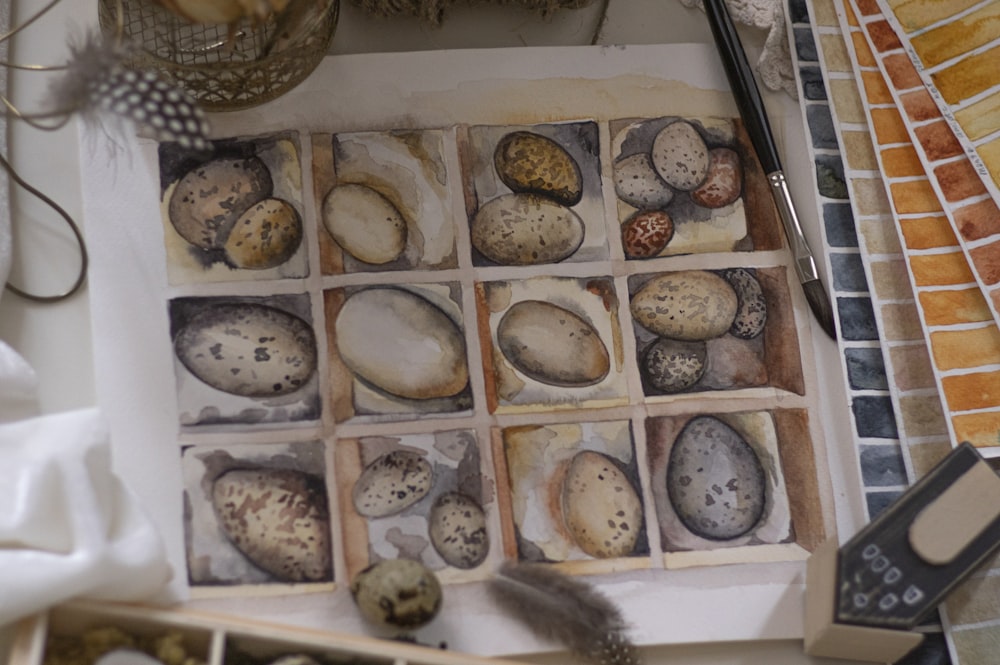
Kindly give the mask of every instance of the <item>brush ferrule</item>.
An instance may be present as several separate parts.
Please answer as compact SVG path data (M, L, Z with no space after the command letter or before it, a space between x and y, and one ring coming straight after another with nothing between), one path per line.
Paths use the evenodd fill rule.
M813 256L806 242L803 231L794 206L785 176L781 170L768 174L768 179L773 197L777 207L794 260L794 266L800 282L805 282L819 279L819 273Z

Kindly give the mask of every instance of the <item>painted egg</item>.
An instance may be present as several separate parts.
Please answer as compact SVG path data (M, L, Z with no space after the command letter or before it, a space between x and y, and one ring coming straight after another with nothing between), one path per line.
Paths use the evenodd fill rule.
M529 265L559 262L571 256L582 244L585 232L584 224L580 217L570 208L535 194L511 194L494 198L483 205L477 212L471 224L471 240L474 247L489 260L502 265Z
M762 333L765 327L767 319L767 304L759 282L751 271L741 268L723 271L722 275L733 288L738 298L738 305L737 312L730 330L731 334L742 339L753 339Z
M425 457L415 452L403 450L395 450L380 456L365 467L353 487L352 496L354 507L359 514L368 517L382 517L398 513L417 502L427 494L433 482L433 469Z
M283 310L255 303L226 303L207 306L196 314L179 330L174 340L175 355L194 376L215 389L240 396L258 398L285 395L302 388L317 368L317 351L315 334L304 320Z
M250 269L266 269L275 267L285 262L293 256L300 246L303 235L301 219L296 209L289 202L279 199L267 198L251 206L235 223L224 244L224 249L230 264L237 268Z
M710 150L710 162L707 176L703 183L690 192L691 199L699 205L709 208L719 208L729 205L737 200L742 192L743 176L742 162L739 156L734 150L722 147Z
M376 190L361 184L344 184L333 188L323 201L322 216L324 226L341 248L356 259L369 264L384 264L396 260L406 249L408 233L405 220L394 204Z
M574 158L557 142L539 134L526 131L517 131L505 135L499 142L494 153L494 166L502 182L514 192L539 194L566 206L573 206L582 199L582 178L579 166Z
M630 205L641 210L660 209L669 204L674 197L674 191L659 175L653 165L650 155L645 153L638 153L620 159L614 163L614 186L618 198Z
M674 224L667 212L657 211L641 211L634 214L623 224L622 231L623 247L627 258L648 258L657 256L668 245L674 234Z
M440 583L433 572L418 562L407 559L387 559L374 564L359 572L352 581L350 588L354 600L363 617L374 624L393 628L416 629L430 622L440 611L443 595Z
M241 553L256 565L280 580L290 582L314 582L331 579L330 527L326 493L321 479L291 470L252 469L236 469L224 473L213 482L212 504L223 532Z
M245 159L237 158L212 160L195 168L183 176L177 184L171 196L168 206L168 218L175 229L187 242L205 250L222 248L233 226L239 218L250 206L272 195L273 185L272 178L266 166L259 158L252 157Z
M657 172L668 185L683 191L690 191L702 184L708 173L710 160L709 151L702 137L693 125L685 121L675 121L663 128L654 139L651 151L651 160Z
M736 315L738 304L736 293L726 280L711 272L694 270L669 273L651 279L632 297L631 312L635 321L655 334L679 340L696 341L719 337L729 330Z
M544 301L530 300L517 303L510 307L500 320L497 330L498 345L504 356L519 370L531 378L550 385L570 387L580 387L592 385L604 379L610 371L610 360L608 352L596 329L587 321L571 311Z
M428 300L407 290L389 287L379 287L362 290L349 297L338 314L335 324L336 345L343 362L358 377L391 394L410 399L427 399L453 396L462 391L468 382L468 371L465 342L459 327L445 312Z
M693 342L661 338L647 348L643 356L641 367L645 378L654 389L666 393L675 393L683 391L695 385L702 378L706 367L707 351L705 343L700 341Z
M631 481L610 457L594 451L580 451L573 457L563 481L561 497L562 514L566 527L579 547L587 554L596 558L613 558L630 555L635 548L643 526L642 503Z
M431 509L429 520L429 533L432 545L446 563L457 568L466 569L474 568L484 561L489 551L489 539L486 526L486 516L481 506L472 498L462 493L450 492L438 496Z
M758 523L764 512L766 491L763 467L754 449L733 429L723 421L712 416L697 416L688 422L676 439L669 455L666 480L670 503L685 527L698 536L713 540L728 540L744 535Z

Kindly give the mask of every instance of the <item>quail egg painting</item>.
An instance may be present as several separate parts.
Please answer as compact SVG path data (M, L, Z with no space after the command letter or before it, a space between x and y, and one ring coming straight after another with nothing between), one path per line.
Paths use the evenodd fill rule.
M320 225L319 235L322 269L326 274L412 270L439 270L457 267L453 194L450 185L452 179L446 157L446 134L440 130L400 130L383 132L360 132L313 136L313 170Z
M797 334L786 270L782 268L750 268L735 267L718 270L685 270L636 275L629 278L630 298L629 310L636 343L636 363L645 395L652 398L712 391L725 391L773 386L801 394L804 388L797 348Z
M185 447L182 451L182 470L185 482L184 505L188 574L192 584L203 586L262 584L310 585L314 588L328 588L333 579L333 555L334 549L330 502L326 484L325 446L320 442L305 441L293 443L202 445Z
M767 250L780 248L781 241L774 224L760 224L761 217L775 217L765 178L738 120L725 118L666 117L612 123L613 190L620 227L621 242L626 259L635 260L692 253Z
M649 550L645 529L645 511L629 421L603 422L582 422L506 427L500 434L500 451L505 462L510 492L510 503L505 516L512 524L517 541L508 545L510 555L526 561L541 562L574 562L579 570L593 570L600 561L614 560L622 567L645 567Z
M593 121L529 126L472 126L460 134L473 264L484 266L527 266L595 260L608 256L601 185L598 128Z
M496 491L490 474L484 473L486 460L473 430L447 430L421 434L383 435L341 440L336 451L335 464L337 470L344 550L350 576L378 561L389 559L411 559L423 564L447 581L481 579L486 573L486 563L496 543L495 517Z
M185 428L221 426L250 427L263 424L311 421L319 417L318 347L308 297L300 294L267 297L198 297L176 298L169 303L170 326L180 423Z
M163 144L159 147L161 204L169 279L173 283L238 281L304 277L308 275L308 258L304 212L301 149L297 132L265 137L215 141L208 153L182 149L177 144Z

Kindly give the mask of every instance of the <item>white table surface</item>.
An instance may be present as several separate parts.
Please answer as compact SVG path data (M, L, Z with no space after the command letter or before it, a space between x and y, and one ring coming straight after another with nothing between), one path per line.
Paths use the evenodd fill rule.
M458 48L589 44L598 28L601 0L582 10L564 10L546 19L522 10L489 6L452 8L441 27L433 27L408 18L373 19L344 0L332 53L350 53ZM0 338L15 348L37 371L40 410L48 414L96 404L92 359L88 296L86 288L77 296L56 305L29 303L9 293L0 296ZM12 204L16 256L12 278L18 284L40 292L55 292L71 282L79 264L74 240L62 220L30 196L14 190ZM22 176L58 201L75 218L80 219L80 180L77 169L78 144L73 126L56 132L40 132L16 122L9 129L11 159ZM599 43L632 43L709 42L711 37L702 12L688 9L677 0L610 0ZM836 665L849 662L805 657L799 641L760 641L748 643L695 644L646 649L645 662L693 665ZM22 63L57 64L65 59L68 43L96 21L93 1L66 0L13 44L15 60ZM47 87L46 75L30 72L12 72L11 93L16 103L27 109L36 108ZM14 0L15 23L49 0ZM551 654L537 657L538 663L567 663L566 657ZM748 45L763 38L751 31L743 31ZM4 634L0 630L0 663L3 659Z

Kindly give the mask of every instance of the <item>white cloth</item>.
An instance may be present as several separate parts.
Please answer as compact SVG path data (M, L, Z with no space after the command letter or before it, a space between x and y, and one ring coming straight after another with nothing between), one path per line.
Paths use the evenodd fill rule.
M788 40L783 0L726 0L733 22L769 31L757 64L757 70L765 86L772 90L783 90L797 100L797 89ZM704 8L702 0L680 0L685 6Z
M171 575L160 536L147 517L138 510L135 499L111 471L109 437L105 423L96 409L89 409L0 424L0 626L71 598L82 597L110 600L142 600L161 590Z

